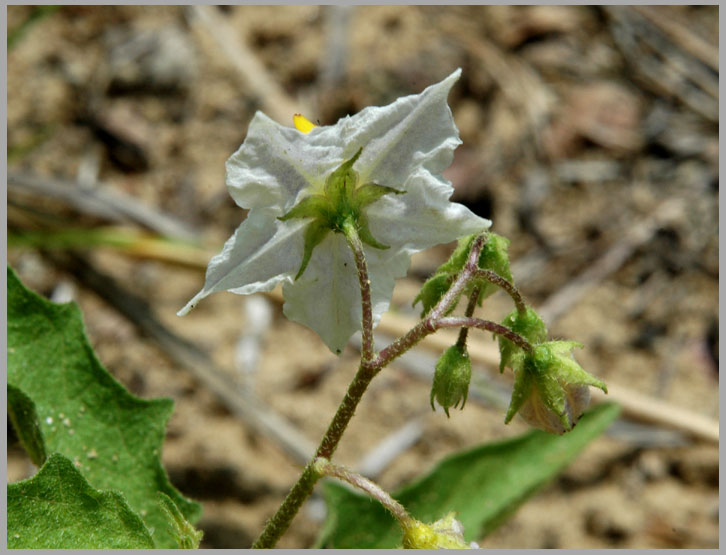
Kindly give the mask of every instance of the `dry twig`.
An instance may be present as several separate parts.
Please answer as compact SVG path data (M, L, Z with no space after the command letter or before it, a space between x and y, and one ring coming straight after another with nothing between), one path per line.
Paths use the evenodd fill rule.
M186 224L145 204L130 196L106 186L90 186L72 181L45 178L27 173L15 171L8 171L7 175L8 191L10 195L31 193L37 195L59 199L67 203L79 212L103 218L113 222L124 222L131 221L165 236L188 240L198 239L198 233Z
M653 6L639 5L631 6L631 8L647 18L669 36L670 39L686 51L708 66L714 71L718 73L719 69L719 56L718 47L710 44L697 35L686 26L673 19L666 17L661 9Z

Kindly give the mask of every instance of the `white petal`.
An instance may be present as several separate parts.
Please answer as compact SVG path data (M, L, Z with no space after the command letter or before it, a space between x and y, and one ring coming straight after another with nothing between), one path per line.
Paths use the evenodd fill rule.
M310 262L304 273L297 281L285 283L283 290L285 301L283 312L290 319L313 329L334 353L340 354L351 336L361 329L362 314L360 288L357 272L351 250L342 234L330 233L323 242L314 249ZM410 261L410 253L403 251L373 249L366 246L365 251L371 284L371 296L374 326L378 324L382 314L388 310L396 278L400 278L406 274Z
M307 134L278 124L259 112L252 118L244 144L227 162L227 188L237 204L252 211L220 253L210 261L205 286L179 314L187 313L198 300L215 291L229 290L243 295L269 289L284 280L285 315L316 330L333 352L341 352L351 335L361 327L360 290L352 255L343 235L331 233L314 250L307 269L297 282L291 281L301 262L304 246L304 228L309 220L279 221L275 218L289 211L305 195L320 191L328 175L362 146L364 151L354 167L360 173L362 183L373 182L406 191L403 195L387 195L366 209L373 237L392 248L384 250L365 247L371 281L374 324L389 307L395 279L406 274L412 252L486 229L491 224L460 205L447 202L454 189L439 174L453 160L453 150L461 143L446 98L460 73L459 69L444 80L419 94L401 98L386 107L369 107L354 116L343 118L335 126L317 127Z
M411 251L404 249L397 249L393 248L382 250L364 246L367 261L369 277L371 284L371 295L373 311L373 319L374 327L378 325L383 313L387 312L390 304L396 279L403 277L407 274L410 263Z
M405 248L415 252L437 244L449 242L464 236L482 232L490 227L491 221L476 215L463 205L449 202L448 198L453 191L450 185L442 179L436 179L425 170L421 169L407 180L405 195L386 195L368 207L367 212L371 233L375 239L385 244L401 248Z
M331 232L313 251L310 261L304 273L297 281L285 283L283 290L285 301L283 312L289 319L307 326L316 331L332 351L339 354L352 334L361 327L361 301L359 285L352 254L343 235Z
M325 176L341 163L343 149L340 141L330 142L310 140L308 136L293 128L285 127L272 120L261 112L257 112L249 125L247 137L241 146L226 162L226 179L229 193L241 208L277 207L276 217L284 214L295 204L299 193L310 187L323 187Z
M177 315L185 315L196 305L198 301L212 293L228 290L239 295L271 290L278 283L284 280L290 280L301 264L304 242L302 230L308 221L303 220L293 220L286 222L281 222L274 217L269 209L256 209L251 212L225 244L222 251L212 258L207 269L204 287Z
M461 73L460 68L442 81L425 89L422 93L400 98L391 104L383 107L368 107L352 117L342 120L336 126L344 144L354 144L353 151L362 145L363 152L355 167L360 174L362 182L373 182L403 190L407 176L421 166L436 176L452 163L454 150L461 142L447 101L449 92Z

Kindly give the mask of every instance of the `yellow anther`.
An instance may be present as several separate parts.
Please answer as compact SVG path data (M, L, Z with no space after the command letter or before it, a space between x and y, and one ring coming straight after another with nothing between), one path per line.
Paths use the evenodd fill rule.
M300 131L306 134L310 132L310 131L317 126L311 122L301 114L295 114L293 117L293 121L296 128Z

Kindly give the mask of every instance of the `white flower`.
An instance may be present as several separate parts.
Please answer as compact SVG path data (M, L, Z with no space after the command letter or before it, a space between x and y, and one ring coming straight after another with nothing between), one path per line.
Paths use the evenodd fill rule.
M226 161L228 190L238 205L251 211L218 255L210 260L204 287L178 314L183 315L210 293L227 290L241 295L270 290L283 281L284 315L315 330L333 352L340 353L352 334L361 328L362 313L358 277L352 253L343 234L310 229L317 220L303 210L290 214L305 198L329 196L325 181L346 162L352 167L353 186L380 185L380 192L360 205L359 225L370 276L374 326L388 308L396 279L406 274L412 253L487 229L492 222L479 217L460 204L448 202L454 188L440 174L452 162L454 149L461 143L447 101L448 93L462 71L458 70L443 81L424 90L421 94L404 97L385 107L369 107L330 126L313 127L308 133L279 125L260 112L255 113L243 145ZM305 247L313 247L306 265L302 263ZM370 233L368 242L364 238L365 222Z

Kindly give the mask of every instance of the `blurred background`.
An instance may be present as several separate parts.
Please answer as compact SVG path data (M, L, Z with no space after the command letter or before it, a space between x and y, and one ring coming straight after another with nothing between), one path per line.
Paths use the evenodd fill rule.
M356 368L356 339L340 358L331 354L314 333L282 317L279 292L246 298L219 292L183 319L174 315L202 285L206 264L246 215L225 192L224 162L240 145L256 109L289 126L296 111L321 124L420 91L461 67L464 73L449 96L463 142L445 175L455 185L454 199L494 222L493 230L509 238L515 282L548 322L551 336L584 342L577 360L611 387L611 399L624 403L623 417L562 474L480 544L489 548L716 548L718 537L718 6L622 7L350 7L288 6L282 7L8 6L8 260L28 286L56 301L76 300L81 306L90 340L108 370L138 396L169 396L177 402L162 457L175 486L204 504L202 547L247 548L287 492L323 432ZM447 418L429 407L430 378L440 345L424 345L376 378L337 453L337 459L393 489L427 470L451 451L523 432L525 424L502 425L512 380L495 372L496 353L489 337L478 336L475 377L467 408ZM392 317L382 322L376 337L380 346L402 333L419 313L410 306L422 281L447 257L454 245L443 245L414 257L409 276L397 284ZM324 504L313 498L278 547L311 547L324 514ZM8 479L14 482L34 472L9 428ZM486 302L479 315L496 321L512 310L507 297L498 293Z

